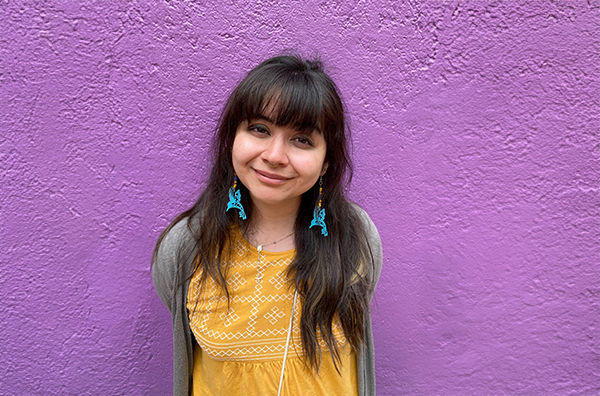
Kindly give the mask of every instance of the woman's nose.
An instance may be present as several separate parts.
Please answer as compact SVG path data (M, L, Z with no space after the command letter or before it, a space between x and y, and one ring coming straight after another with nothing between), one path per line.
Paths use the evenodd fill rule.
M280 136L275 136L269 140L266 147L261 156L261 157L269 166L274 167L287 165L288 159L286 151L285 142Z

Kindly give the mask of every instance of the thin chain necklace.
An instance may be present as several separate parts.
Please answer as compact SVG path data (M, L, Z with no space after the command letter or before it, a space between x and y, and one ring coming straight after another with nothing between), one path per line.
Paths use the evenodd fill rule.
M256 279L257 285L259 285L260 286L262 278L261 257L261 253L263 249L263 247L273 245L284 240L285 239L291 236L296 232L292 230L292 232L285 236L275 241L265 244L259 244L257 247L257 274Z
M293 324L296 302L298 293L295 289L293 300L292 309L289 322L288 331L284 353L277 396L281 396L282 387L284 376L286 363L289 347ZM262 278L262 271L260 258L263 247L273 245L293 235L295 231L292 232L285 236L277 240L270 243L264 244L259 244L257 247L257 274L256 278L257 286L260 286Z

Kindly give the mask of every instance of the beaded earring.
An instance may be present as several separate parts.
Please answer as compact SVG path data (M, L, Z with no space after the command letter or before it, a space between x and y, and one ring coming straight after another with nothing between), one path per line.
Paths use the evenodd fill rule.
M247 218L243 207L241 201L241 192L238 190L236 190L238 180L237 175L234 175L234 182L233 186L229 190L229 203L228 201L226 212L233 208L239 209L239 217L244 220Z
M328 236L327 228L325 222L325 210L322 206L322 175L319 180L319 192L318 203L314 210L313 218L311 222L310 228L317 226L321 227L321 232L323 236Z

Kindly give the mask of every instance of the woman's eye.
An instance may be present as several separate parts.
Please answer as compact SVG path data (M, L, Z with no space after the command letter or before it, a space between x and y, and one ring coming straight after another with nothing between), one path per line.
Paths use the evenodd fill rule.
M297 143L303 146L311 146L313 145L311 140L309 138L302 136L298 136L294 138Z
M250 125L248 128L249 131L251 131L255 132L259 134L268 134L269 132L267 128L261 125Z

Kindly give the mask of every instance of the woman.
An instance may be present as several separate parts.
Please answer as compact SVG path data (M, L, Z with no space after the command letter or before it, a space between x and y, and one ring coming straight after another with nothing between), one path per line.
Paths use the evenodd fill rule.
M153 277L156 290L172 315L174 339L174 395L221 395L318 394L375 395L373 350L369 306L381 268L381 244L376 228L364 211L346 199L344 189L351 177L344 111L335 83L323 72L320 61L304 61L294 56L280 56L265 61L251 71L232 93L224 108L213 146L214 164L206 187L193 207L178 216L159 238L153 255Z

